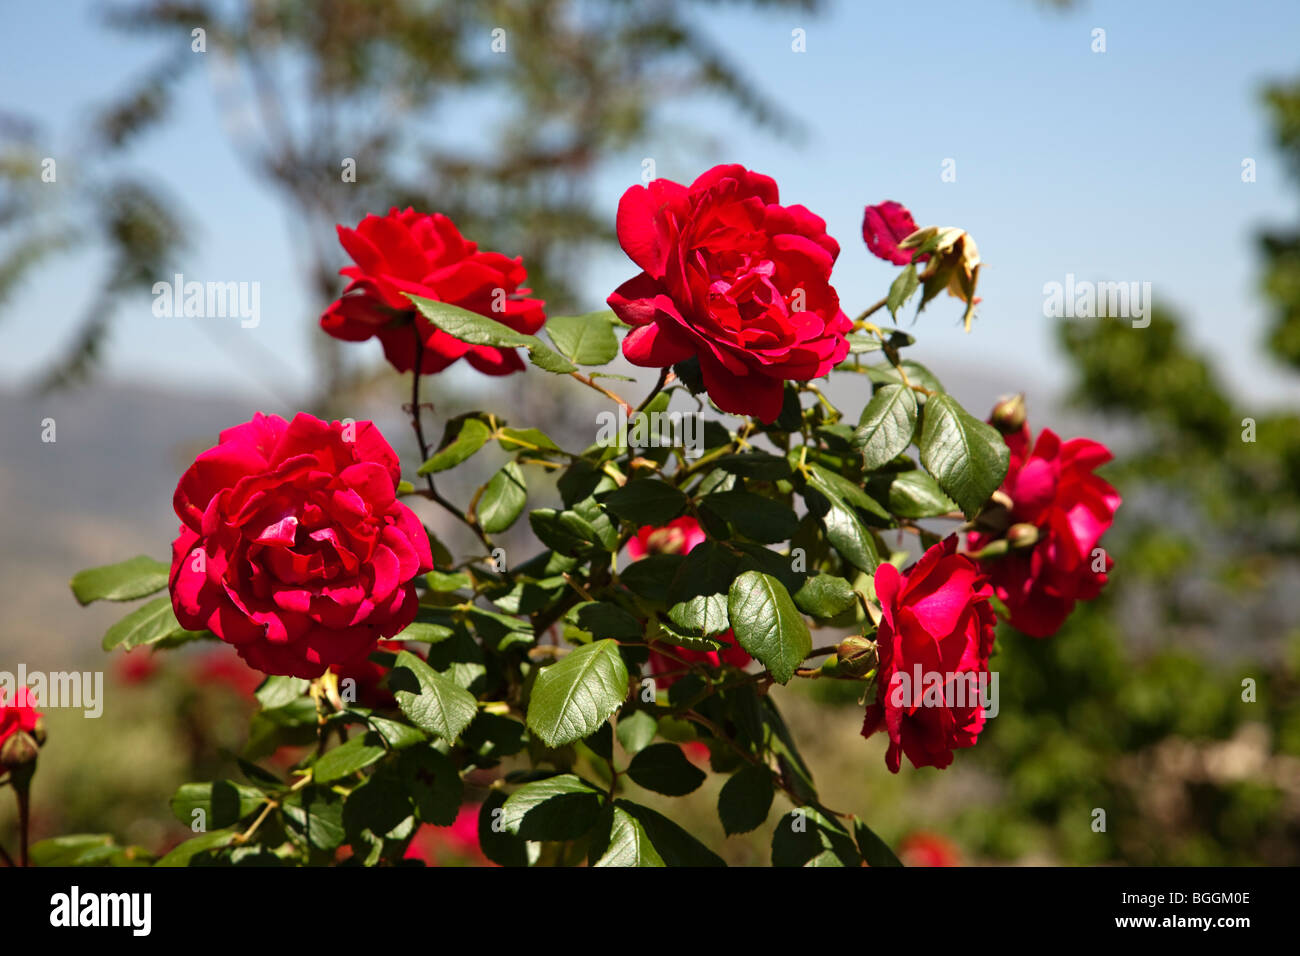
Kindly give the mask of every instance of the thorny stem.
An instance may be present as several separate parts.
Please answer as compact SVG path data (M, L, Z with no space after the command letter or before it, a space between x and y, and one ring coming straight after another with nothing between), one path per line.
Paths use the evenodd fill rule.
M416 344L411 399L411 416L421 455L421 462L427 461L430 456L428 444L424 434L422 423L422 409L420 399L420 384L424 344L417 329L412 329ZM493 550L493 544L486 534L478 524L463 513L437 491L432 474L426 474L425 479L429 497L472 530L489 551Z
M641 403L637 406L636 411L639 412L645 409L654 398L675 376L670 367L666 366L661 369L658 380L652 390Z
M619 404L630 412L632 409L632 404L616 393L602 386L591 377L575 370L569 373L571 377L585 385L601 393Z

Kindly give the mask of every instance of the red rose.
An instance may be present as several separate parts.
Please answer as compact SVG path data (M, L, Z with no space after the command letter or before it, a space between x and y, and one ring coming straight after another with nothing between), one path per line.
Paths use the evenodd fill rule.
M697 545L706 539L706 535L695 519L686 516L675 519L661 528L649 525L640 527L636 536L628 541L628 554L634 561L648 554L687 554Z
M750 663L751 657L738 643L732 631L729 629L713 638L727 645L718 651L702 651L681 647L673 647L673 658L655 650L650 651L648 663L652 674L670 676L656 676L656 686L665 690L683 676L673 671L681 671L691 663L702 663L714 668L727 664L742 668ZM628 544L628 552L634 561L650 554L686 554L707 538L696 519L681 516L663 527L643 526Z
M371 422L327 423L302 413L290 422L258 413L251 422L221 432L219 445L201 454L181 478L173 504L183 524L174 545L169 587L177 620L188 629L208 629L234 647L249 665L269 674L316 678L332 665L353 660L408 626L416 614L417 597L412 578L433 568L428 537L418 518L394 497L399 478L398 458Z
M418 333L424 347L420 373L439 372L463 356L477 370L493 375L505 375L525 368L515 350L469 345L436 328L415 310L404 292L444 302L484 315L529 335L538 331L545 321L544 303L522 287L527 275L521 259L479 250L476 244L465 240L450 219L440 214L427 215L394 208L385 217L367 215L354 231L339 225L339 240L356 264L339 271L352 281L321 318L321 328L336 338L354 342L378 337L390 362L400 372L414 368Z
M190 679L197 685L219 686L227 688L242 698L251 698L266 677L248 666L227 648L214 647L194 659Z
M945 767L952 763L954 748L973 747L986 719L979 697L981 680L988 680L988 659L993 647L995 617L988 600L992 592L975 561L957 551L956 535L930 547L905 574L884 563L875 571L875 588L883 613L877 636L878 663L876 702L867 708L862 733L865 738L884 729L890 738L886 759L890 771L898 772L902 753L917 767Z
M1079 600L1091 600L1101 592L1114 561L1097 546L1122 501L1114 487L1092 472L1113 457L1107 447L1085 438L1062 442L1052 430L1043 428L1033 445L1027 424L1004 436L1011 453L1008 472L1001 489L1012 500L1009 538L1025 540L1016 525L1033 526L1038 532L1029 546L1011 549L1006 555L981 562L998 596L1007 607L1010 625L1034 637L1048 637L1057 631ZM991 538L986 533L971 532L967 544L973 552L986 546Z
M880 258L898 265L906 265L912 262L912 251L898 249L899 242L918 230L910 212L902 205L893 201L887 201L873 206L869 205L865 209L862 231L864 240L870 252ZM923 262L929 259L928 253L917 260Z
M621 247L643 271L619 287L607 300L612 309L633 328L623 342L623 353L635 366L666 367L697 356L707 393L723 411L774 421L782 409L784 380L808 380L826 375L849 351L845 335L852 327L829 280L840 247L825 231L825 222L800 205L781 206L775 181L735 164L704 172L689 188L661 178L629 189L620 200L616 227Z
M898 857L907 866L918 867L952 867L961 865L960 850L946 837L937 834L921 831L915 831L901 840L898 845Z
M6 691L0 687L0 750L9 739L20 732L32 734L36 731L37 723L43 714L35 710L35 701L26 686L17 689L14 702L10 704L6 703Z
M448 828L425 823L415 833L404 854L404 859L421 861L427 866L439 866L447 863L488 867L495 866L482 851L478 833L478 820L480 806L468 804L461 807L455 820Z

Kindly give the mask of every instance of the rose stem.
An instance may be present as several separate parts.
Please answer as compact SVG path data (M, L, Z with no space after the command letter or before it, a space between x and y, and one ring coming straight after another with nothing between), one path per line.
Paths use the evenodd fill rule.
M417 327L412 328L416 345L412 389L412 418L422 461L427 461L430 456L428 445L423 430L420 397L420 383L424 344ZM489 551L493 552L493 544L479 525L472 521L437 491L432 474L426 474L425 478L430 498L472 530Z

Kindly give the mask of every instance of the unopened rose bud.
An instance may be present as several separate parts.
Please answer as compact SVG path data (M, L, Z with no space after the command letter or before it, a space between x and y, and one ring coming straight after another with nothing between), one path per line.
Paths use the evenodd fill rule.
M993 407L989 422L1003 434L1012 434L1021 430L1025 423L1027 416L1027 411L1023 393L1001 400Z
M1021 522L1011 526L1007 533L1007 539L1010 549L1022 549L1032 547L1037 543L1039 536L1038 528L1031 523Z
M29 733L18 731L10 735L0 747L0 766L8 770L14 770L31 763L36 760L39 750L39 744Z
M848 636L836 648L841 671L852 676L863 676L878 665L878 656L876 643L861 636Z

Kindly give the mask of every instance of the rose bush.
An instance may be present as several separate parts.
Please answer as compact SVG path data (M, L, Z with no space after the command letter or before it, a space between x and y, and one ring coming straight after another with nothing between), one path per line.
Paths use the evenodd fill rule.
M992 425L974 418L910 352L916 337L891 324L919 291L918 311L945 289L963 300L968 328L981 258L964 229L921 226L896 202L867 208L862 235L870 251L901 267L886 296L849 320L830 281L839 250L820 219L800 205L783 205L772 179L733 164L713 168L687 186L659 179L627 190L617 208L618 239L641 272L609 296L610 312L546 317L524 288L523 263L476 249L443 217L391 212L339 233L354 261L347 288L321 319L326 332L355 340L378 335L395 367L412 373L409 406L420 458L403 464L372 424L263 416L225 432L182 476L173 504L182 523L170 567L145 556L78 574L71 584L79 602L147 600L107 631L104 648L168 647L220 639L263 674L233 801L205 781L185 785L171 803L181 823L202 809L212 828L174 846L159 864L277 862L391 865L482 858L501 865L718 865L719 854L640 798L643 790L683 798L718 774L717 817L728 836L770 828L774 865L897 865L898 859L860 816L828 810L782 710L785 684L841 680L867 706L860 731L890 768L944 768L991 730L996 607L1029 634L1051 633L1077 600L1095 597L1111 564L1098 545L1120 498L1093 470L1108 456L1096 442L1061 442L1047 429L1031 442L1020 399L1001 404ZM437 445L426 441L420 377L462 357L489 374L522 369L524 353L536 371L597 391L625 423L568 441L501 410L474 410L446 419ZM639 403L618 394L609 364L621 351L631 364L662 370ZM834 373L862 406L843 412L813 380ZM466 504L452 501L438 477L453 469L476 476ZM692 444L661 429L686 414L708 415ZM778 795L789 812L769 821Z

